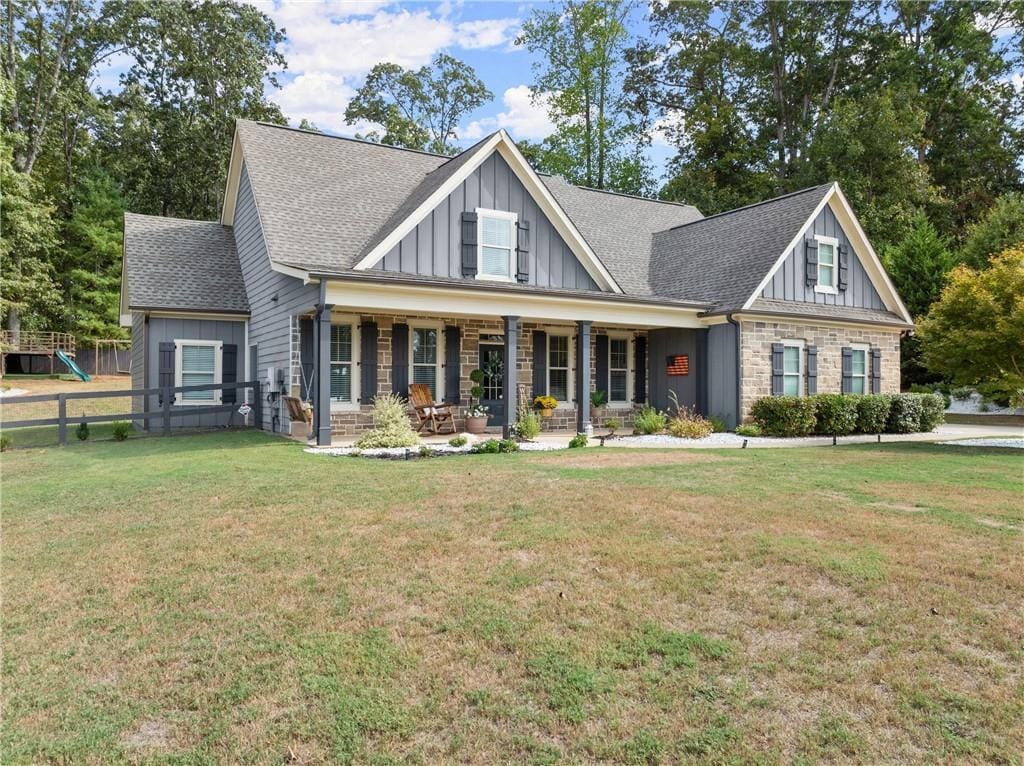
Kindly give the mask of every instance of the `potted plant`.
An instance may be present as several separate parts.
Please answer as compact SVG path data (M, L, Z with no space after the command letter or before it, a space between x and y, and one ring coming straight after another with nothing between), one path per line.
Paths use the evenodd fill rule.
M547 395L537 395L534 400L534 408L543 418L550 418L554 410L557 406L557 401L554 397Z
M590 393L591 410L591 414L593 422L600 422L604 418L607 400L606 391L598 389Z
M483 434L487 425L488 408L478 403L484 392L481 384L485 373L479 369L474 369L469 376L473 384L470 390L470 406L466 413L465 424L466 431L472 434Z

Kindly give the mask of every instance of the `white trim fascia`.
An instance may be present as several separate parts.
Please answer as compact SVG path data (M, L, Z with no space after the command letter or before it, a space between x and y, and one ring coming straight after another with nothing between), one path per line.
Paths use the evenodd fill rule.
M911 328L890 325L870 321L858 322L854 320L831 320L795 315L763 314L756 311L749 312L737 312L733 314L734 319L742 321L761 321L774 324L792 324L816 327L831 327L862 331L868 328L877 332L888 332L897 333L906 332Z
M399 284L395 282L329 281L326 288L326 300L330 304L348 309L378 313L391 312L404 315L487 317L520 316L525 320L551 323L560 322L595 321L603 326L614 325L635 329L654 327L701 328L707 325L699 316L700 310L653 304L636 304L580 297L552 296L529 292L470 291L459 287L441 287Z
M369 253L354 266L354 270L361 271L371 268L411 231L467 178L496 150L509 165L513 172L537 204L543 214L547 216L568 246L597 284L605 290L620 294L624 291L615 281L561 207L547 189L506 132L502 129L478 149L475 155L433 193L409 216L394 229Z
M740 310L749 310L794 248L798 245L826 205L830 206L844 232L850 240L854 257L867 256L860 259L872 284L882 299L888 310L899 315L910 325L913 321L867 237L848 201L837 183L833 183L809 218L782 252L772 267L743 305Z
M769 283L776 272L782 265L791 251L801 242L817 217L828 203L838 187L834 182L831 187L825 194L808 219L801 227L794 237L777 258L774 264L742 306L742 310L748 309Z
M238 132L237 119L233 133L232 146L225 186L225 192L220 221L221 225L233 226L238 191L240 183L240 175L242 163L244 159Z
M248 322L249 316L240 314L222 314L207 312L193 312L185 310L177 311L162 310L145 312L152 318L177 319L183 318L207 320L225 321Z

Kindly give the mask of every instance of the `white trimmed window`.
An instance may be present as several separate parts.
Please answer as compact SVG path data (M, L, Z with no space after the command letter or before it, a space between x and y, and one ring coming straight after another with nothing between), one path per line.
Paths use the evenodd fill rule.
M560 402L571 402L571 337L567 335L557 335L548 333L548 365L547 369L548 381L547 389L548 394Z
M610 403L627 403L631 401L630 392L632 377L630 347L631 343L629 337L621 337L609 336L609 389L607 398Z
M783 394L789 396L802 396L804 391L803 378L803 351L804 345L802 340L783 340Z
M515 258L517 215L509 212L483 209L477 209L478 223L478 263L477 278L501 281L515 281Z
M820 292L835 293L836 289L839 265L838 260L839 243L836 238L824 236L816 236L817 246L817 266L818 272L815 290Z
M434 401L441 401L443 397L443 379L441 369L440 337L441 333L439 326L411 326L410 331L410 357L412 366L411 377L411 383L424 384L429 386Z
M222 341L196 340L175 340L175 386L186 386L222 383ZM220 404L222 400L222 390L210 390L179 392L175 398L175 405L209 405Z
M342 321L332 317L330 345L330 395L332 408L341 409L345 406L358 406L359 387L356 377L358 366L358 320L354 318L347 318Z
M852 372L850 386L851 384L850 392L854 394L864 394L869 392L868 381L869 347L862 345L853 345L851 348L851 366Z

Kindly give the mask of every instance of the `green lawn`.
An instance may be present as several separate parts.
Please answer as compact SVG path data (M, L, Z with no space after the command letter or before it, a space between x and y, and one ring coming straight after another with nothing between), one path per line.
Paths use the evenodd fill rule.
M249 431L17 451L3 454L3 763L672 763L1020 763L1024 744L1024 454L912 444L797 449L693 451L599 449L386 462L306 455L298 445Z

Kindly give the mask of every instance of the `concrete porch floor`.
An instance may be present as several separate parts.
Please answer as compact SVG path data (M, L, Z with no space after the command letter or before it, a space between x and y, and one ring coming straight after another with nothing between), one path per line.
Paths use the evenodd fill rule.
M900 434L883 434L881 438L882 443L905 442L939 442L951 440L983 438L1024 438L1024 428L1012 426L1000 426L945 424L928 433ZM714 448L742 448L744 439L731 433L720 433L699 441L679 440L669 437L648 436L641 441L616 437L606 440L606 447L687 449ZM746 439L748 447L782 448L831 445L833 438L816 436L799 438L773 438L759 437ZM574 435L575 431L548 431L542 433L534 442L554 447L566 447ZM875 435L853 435L838 438L838 444L872 443L879 441ZM422 442L427 445L446 444L453 434L421 434ZM352 447L359 436L335 436L332 440L332 447ZM501 429L489 429L478 439L501 438ZM599 437L608 435L606 429L599 429L590 442L590 446L600 446ZM297 441L307 444L307 439L301 436L292 436ZM630 436L631 434L619 432L619 437Z

